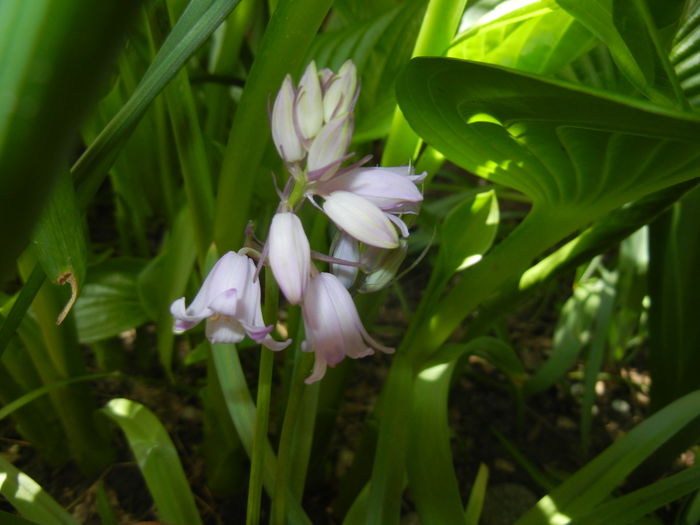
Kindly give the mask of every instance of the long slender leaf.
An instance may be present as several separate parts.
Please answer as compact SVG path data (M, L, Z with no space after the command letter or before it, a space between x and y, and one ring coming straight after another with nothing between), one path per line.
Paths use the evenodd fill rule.
M540 501L518 521L517 525L545 524L555 516L577 517L588 511L608 496L627 475L658 448L687 424L700 414L700 391L695 391L675 401L641 423L621 439L617 441Z
M106 171L111 165L120 149L153 100L190 57L237 5L240 0L192 0L163 44L157 55L129 100L102 131L72 168L72 172L78 183L79 201L84 205L96 191Z
M202 523L184 472L176 450L167 432L154 414L141 404L125 399L112 399L101 411L118 424L124 433L152 496L160 519L173 525L197 525Z
M77 521L54 500L40 485L1 456L0 457L0 492L24 517L41 525L78 525Z

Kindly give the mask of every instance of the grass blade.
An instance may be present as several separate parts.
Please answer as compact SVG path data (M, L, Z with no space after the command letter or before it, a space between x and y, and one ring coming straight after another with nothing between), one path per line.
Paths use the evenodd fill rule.
M201 525L201 520L191 491L176 450L166 430L153 413L141 404L122 398L111 400L101 411L119 425L125 435L152 496L160 519L172 525Z

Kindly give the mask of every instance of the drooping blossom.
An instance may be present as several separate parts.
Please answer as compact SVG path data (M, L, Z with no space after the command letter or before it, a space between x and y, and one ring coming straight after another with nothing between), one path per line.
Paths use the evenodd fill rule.
M310 257L310 246L301 222L295 214L290 212L279 212L273 217L270 228L268 240L270 266L276 281L288 301L292 304L299 304L304 294L309 277L311 264Z
M399 215L403 213L417 213L423 197L416 185L424 179L425 175L411 175L408 167L392 168L373 167L375 168L356 168L310 185L307 195L320 195L326 199L323 205L324 210L340 229L362 242L378 248L390 249L398 247L398 236L392 224L400 231L403 237L408 237L408 228Z
M346 356L354 359L371 355L377 350L387 353L393 353L394 349L380 344L371 337L364 328L350 294L342 284L334 275L327 273L319 273L310 280L302 306L302 313L305 327L306 339L302 344L302 351L314 352L315 360L312 374L304 381L308 384L319 380L324 376L327 366L335 366Z
M261 308L261 294L259 281L255 279L256 267L249 257L233 252L228 252L218 260L209 273L191 304L186 308L184 297L178 299L172 303L170 311L175 319L174 329L175 333L181 333L193 327L203 320L206 320L206 336L213 343L238 343L247 335L252 339L272 350L282 350L290 344L291 340L282 342L276 341L270 336L273 326L264 324Z

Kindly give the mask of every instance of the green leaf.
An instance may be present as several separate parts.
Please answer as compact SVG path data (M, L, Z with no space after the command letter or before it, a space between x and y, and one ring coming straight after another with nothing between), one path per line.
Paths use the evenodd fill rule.
M0 494L23 516L30 520L42 525L78 525L77 521L54 500L40 485L1 456L0 457Z
M700 119L694 116L611 94L494 66L439 58L418 58L412 60L397 83L397 96L407 118L420 135L449 159L464 168L490 180L519 190L533 199L535 207L545 209L560 221L561 234L570 233L572 223L581 225L609 211L649 193L696 176L700 165L700 154L692 142L700 139Z
M152 101L198 48L214 31L240 0L191 0L187 7L165 41L132 95L127 102L91 144L72 168L72 172L78 183L79 201L84 205L98 188L104 175L113 162L124 143L146 111Z
M625 525L637 523L644 516L673 502L678 500L690 492L700 488L700 467L694 466L676 474L630 493L607 502L593 510L573 520L571 525L595 525L603 523L614 523L618 525Z
M457 43L450 49L448 56L502 65L525 71L540 73L555 73L595 45L595 39L589 31L567 12L558 8L553 0L546 0L532 3L495 18L490 16L484 21L470 28L456 39Z
M655 26L644 0L591 0L585 3L574 0L557 0L558 4L574 16L604 43L606 44L619 67L626 75L632 84L651 100L661 104L681 103L683 97L665 52L661 47Z
M286 74L297 72L316 32L322 23L331 5L332 0L286 0L279 2L267 26L240 100L230 132L220 174L217 194L214 229L214 236L218 249L223 252L230 249L238 249L242 243L247 222L254 188L261 175L260 170L266 147L270 142L270 136L266 131L269 127L267 112L267 103L278 91Z
M683 20L675 39L669 57L677 75L681 86L693 107L700 105L700 69L698 65L700 61L700 40L697 35L700 28L700 4L696 4Z
M0 410L0 420L1 420L36 399L48 393L57 388L65 386L70 384L99 379L109 376L113 374L91 374L53 382L25 394L21 397L3 406Z
M90 269L89 278L76 305L75 312L79 341L84 344L109 338L139 326L146 322L149 318L140 301L137 284L138 278L145 266L145 261L131 258L117 258L108 260Z
M360 23L353 20L344 28L336 31L320 33L314 40L309 53L310 59L314 59L319 67L328 67L336 71L348 59L352 59L356 66L360 77L361 91L356 110L356 125L353 135L353 140L358 143L379 138L388 132L396 103L393 85L401 67L409 60L420 20L419 13L423 10L425 2L421 0L411 0Z
M422 523L427 525L454 524L466 523L458 483L452 461L452 454L449 446L450 436L447 415L448 406L447 399L452 375L457 359L425 367L415 379L411 417L410 436L407 460L410 490L414 500Z
M59 176L48 203L41 216L33 237L33 244L36 255L47 277L57 285L69 284L71 288L71 296L58 318L57 325L63 321L74 305L86 276L87 243L83 218L78 206L70 174L66 169Z
M37 525L36 522L27 520L18 516L10 514L4 511L0 511L0 520L2 520L2 523L6 525Z
M112 399L101 411L116 422L124 433L153 499L160 520L173 525L197 525L202 523L177 452L167 432L154 414L141 404L125 399Z
M465 520L467 525L478 525L480 520L483 505L486 495L489 473L489 469L486 464L481 463L476 477L473 484L465 511Z
M518 521L517 525L549 524L552 519L563 517L570 519L581 516L602 501L643 461L687 424L700 415L700 391L695 391L679 399L645 420L565 481L562 485L543 498Z
M495 190L490 190L467 198L454 207L445 218L440 233L441 257L439 262L440 270L448 276L478 262L491 246L497 233L499 222L499 210Z
M97 98L103 81L122 42L128 24L141 2L137 0L122 2L94 2L90 0L40 0L28 2L0 2L0 174L0 222L11 228L11 235L6 235L0 260L0 279L4 278L16 258L24 248L55 178L66 169L75 147L76 133L85 115Z

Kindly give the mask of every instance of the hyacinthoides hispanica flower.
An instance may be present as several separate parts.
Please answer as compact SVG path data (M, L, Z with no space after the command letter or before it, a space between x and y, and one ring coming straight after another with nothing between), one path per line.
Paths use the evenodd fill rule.
M273 103L270 118L273 143L291 176L281 194L277 213L273 216L265 244L259 251L246 249L259 258L259 264L268 264L279 287L289 304L301 306L307 336L301 349L315 354L315 364L307 384L320 380L328 366L335 366L346 356L357 358L372 354L377 350L388 353L394 351L372 339L363 327L348 288L365 292L378 290L391 280L406 253L406 238L410 234L400 215L417 213L423 197L417 186L425 176L412 174L409 167L361 167L368 159L343 167L353 154L348 152L354 127L353 111L359 91L356 67L348 60L337 73L327 69L318 70L312 61L306 69L298 85L287 75ZM179 333L207 319L206 335L213 342L240 342L245 335L273 350L282 349L290 343L275 341L270 335L273 326L265 326L261 315L260 288L253 260L241 253L229 252L216 263L190 306L186 308L184 297L174 302L171 311L176 320L175 331ZM313 263L308 239L296 212L306 199L328 216L340 232L329 256L319 256L331 262L331 273L319 272ZM357 284L359 273L366 277Z

